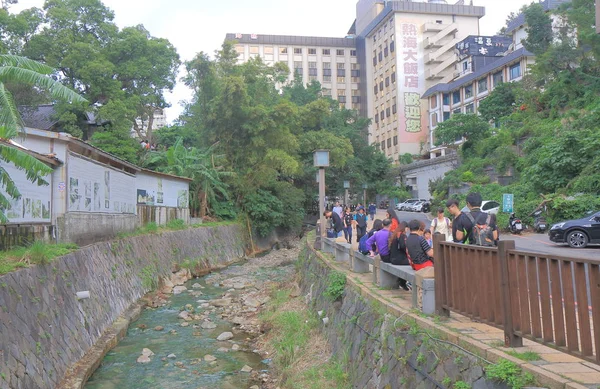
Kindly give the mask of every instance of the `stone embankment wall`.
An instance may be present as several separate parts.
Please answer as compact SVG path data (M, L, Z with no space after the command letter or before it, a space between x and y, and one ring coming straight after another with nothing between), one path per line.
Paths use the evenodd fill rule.
M158 277L169 277L183 262L199 264L199 270L223 266L243 258L246 245L242 226L232 225L210 228L199 228L126 238L118 241L93 244L53 261L49 264L36 266L0 276L0 389L47 389L56 387L69 367L77 363L121 314L157 285ZM78 300L75 294L80 291L90 291L90 299Z
M442 339L436 331L422 327L408 314L398 314L364 291L349 278L341 301L332 302L324 293L330 283L329 276L333 270L317 254L311 247L300 257L302 278L301 287L312 308L317 311L322 311L322 318L327 317L328 323L323 327L335 354L347 368L354 388L383 389L409 388L413 389L453 388L455 383L462 381L474 389L506 389L506 384L490 381L485 376L483 367L486 363L478 357Z

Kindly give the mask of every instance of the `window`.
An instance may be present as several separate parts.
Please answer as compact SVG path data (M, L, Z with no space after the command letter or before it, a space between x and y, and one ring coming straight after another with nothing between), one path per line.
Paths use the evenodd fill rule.
M273 54L274 52L274 48L270 46L266 46L262 49L264 50L264 54Z
M382 81L380 81L379 86L380 91L383 91L384 87L384 82Z
M356 57L357 55L357 54L356 50L350 50L350 54L352 57Z
M259 52L259 47L257 46L250 46L249 50L250 54L258 54Z
M443 112L443 121L445 121L449 119L450 117L450 112Z
M432 109L433 109L437 108L437 95L433 95L435 96L431 96L430 101L430 105Z
M309 74L309 76L316 76L318 75L317 68L317 63L315 62L308 62Z
M323 49L322 51L322 55L327 56L331 55L330 54L330 49Z
M474 113L474 105L475 104L471 103L465 106L465 113L470 114Z
M509 68L510 80L513 80L520 77L521 75L521 68L520 63L518 63L513 65Z
M460 114L461 112L461 108L458 108L454 110L453 113L454 114Z
M238 54L244 54L245 50L244 46L236 46L235 49Z
M442 24L442 20L436 20L436 24Z
M339 56L344 56L345 54L345 50L343 49L337 49L336 51L336 55Z
M473 86L471 85L469 85L464 87L465 99L469 99L469 98L473 97Z
M282 54L287 54L288 52L288 48L284 47L280 48L279 49L279 53Z
M478 80L478 93L480 93L484 92L488 90L487 83L487 78L482 79Z
M437 126L438 121L437 118L438 118L437 113L433 113L432 115L431 113L431 126L433 127Z
M345 77L345 69L341 68L342 69L338 68L337 71L337 76L340 77Z
M343 63L337 63L337 69L345 69L345 64Z
M387 77L385 79L385 86L388 87L390 83L390 79L391 78Z
M381 141L381 148L384 149L385 149L385 141Z
M394 146L398 145L398 136L394 136L393 139L393 144Z
M383 61L383 53L380 51L378 55L378 59L380 63L381 62Z
M324 75L323 78L323 82L326 83L331 83L331 75Z
M302 54L302 48L294 48L294 54Z
M352 102L353 104L357 104L360 103L360 91L358 90L352 90Z
M389 148L391 147L391 143L392 139L390 138L388 138L387 141L387 147Z
M387 45L384 49L384 57L388 57L389 53Z
M386 110L386 117L390 117L391 116L391 112L390 107L387 107Z
M462 65L463 65L463 71L466 71L468 68L468 61L464 61Z
M295 73L302 75L303 68L302 67L302 61L294 61L294 67Z
M390 51L392 54L395 50L395 41L392 40L390 44Z
M373 66L376 66L377 64L377 58L375 55L373 58Z
M456 90L458 91L454 91L452 95L453 95L453 104L457 104L460 103L461 99L460 90Z
M450 94L446 93L444 94L443 95L443 105L450 105Z
M376 112L374 117L375 123L378 123L379 121L379 116L378 112Z
M382 111L380 113L380 118L382 121L385 117L385 112L382 108Z
M331 69L331 62L323 62L323 69Z
M375 84L374 89L374 94L377 95L378 91L378 86L379 85Z
M308 54L311 55L316 55L316 49L314 48L309 48L308 50Z
M345 83L346 81L346 80L345 76L338 76L337 79L337 83Z
M495 87L503 82L503 76L502 71L501 71L494 74L493 74L492 78L493 82L493 86Z
M345 89L338 89L337 91L338 101L341 103L345 103L346 101L346 93Z
M329 89L323 88L322 91L323 96L331 96L331 90Z
M308 62L308 66L310 70L310 68L315 68L316 70L317 66L317 62Z
M395 102L392 106L392 114L396 114L397 112L397 106Z

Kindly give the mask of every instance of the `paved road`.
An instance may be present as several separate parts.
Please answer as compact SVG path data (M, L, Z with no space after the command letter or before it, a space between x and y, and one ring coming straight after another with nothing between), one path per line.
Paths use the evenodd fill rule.
M561 245L554 243L550 241L547 234L527 233L520 235L515 235L508 233L502 233L500 239L505 240L515 240L515 245L518 250L563 256L569 258L573 258L592 259L600 261L600 245L590 246L584 249L574 249L565 244ZM398 219L407 221L415 219L427 222L428 218L424 213L408 212L397 211ZM378 212L378 217L385 217L385 213L382 211L381 216Z

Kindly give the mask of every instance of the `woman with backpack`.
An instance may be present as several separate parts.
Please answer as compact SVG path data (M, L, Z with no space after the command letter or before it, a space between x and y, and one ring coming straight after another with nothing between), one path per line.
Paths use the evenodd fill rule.
M344 236L347 242L347 243L351 243L352 237L352 227L354 219L349 207L346 206L344 209L342 218L344 223Z
M444 209L440 207L437 212L437 217L432 220L430 229L433 236L438 233L446 235L446 241L453 241L452 232L452 223L448 218L444 216Z
M359 249L358 249L362 254L367 255L369 254L372 248L373 247L367 247L366 241L376 232L382 229L383 227L383 221L380 219L375 219L373 223L373 228L359 240Z

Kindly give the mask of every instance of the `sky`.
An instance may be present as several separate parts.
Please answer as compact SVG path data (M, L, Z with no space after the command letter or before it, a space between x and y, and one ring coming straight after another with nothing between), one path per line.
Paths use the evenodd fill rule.
M355 19L356 0L251 0L224 0L220 1L198 0L103 0L104 4L115 12L115 23L121 28L134 25L143 24L152 36L168 39L177 49L182 61L191 60L198 52L203 51L212 55L221 45L226 33L317 36L330 37L344 37ZM505 23L506 16L511 12L517 12L523 5L530 4L533 0L473 0L473 5L486 7L486 14L480 21L480 35L494 35ZM167 94L167 100L173 106L167 110L167 121L174 121L182 111L180 101L191 99L191 91L180 82L172 93ZM17 13L24 9L34 7L42 8L45 0L19 0L18 4L11 6L11 12ZM451 0L447 3L455 3ZM184 75L180 72L179 77Z

